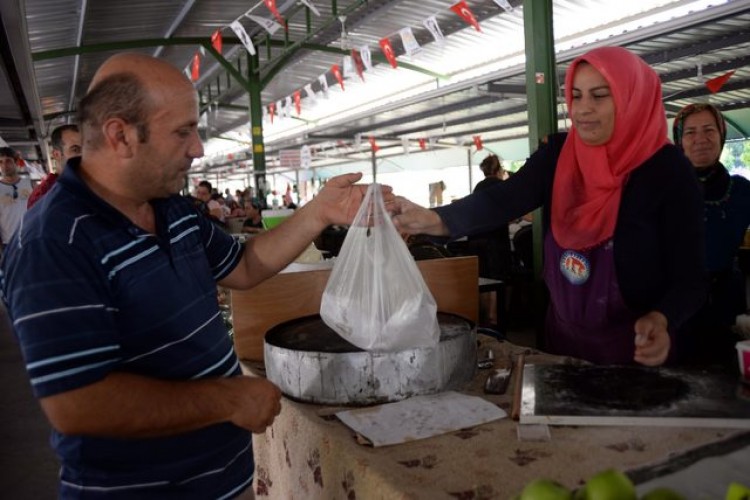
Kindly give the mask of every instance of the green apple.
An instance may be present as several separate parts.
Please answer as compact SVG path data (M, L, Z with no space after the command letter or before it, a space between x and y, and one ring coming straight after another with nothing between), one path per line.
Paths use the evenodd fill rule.
M585 500L587 499L587 495L585 485L584 485L575 490L573 496L573 500Z
M682 495L668 488L663 487L659 487L649 492L642 497L641 500L687 500Z
M546 479L537 479L527 484L522 491L520 496L520 500L571 500L572 496L571 492L561 485L553 481Z
M739 483L734 482L729 485L726 495L725 500L750 500L750 488L747 487Z
M590 478L585 485L585 500L637 500L635 488L632 482L626 475L619 471L614 469L609 469L598 473Z

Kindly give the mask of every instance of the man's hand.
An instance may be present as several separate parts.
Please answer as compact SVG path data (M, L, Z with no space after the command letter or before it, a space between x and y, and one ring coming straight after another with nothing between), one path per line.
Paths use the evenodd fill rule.
M402 233L411 234L424 234L436 236L447 236L450 234L449 230L437 213L437 212L427 209L416 204L403 197L395 197L393 201L388 207L393 215L393 221L398 231Z
M138 438L168 436L186 432L225 422L230 422L256 433L264 431L279 413L281 392L275 385L265 379L245 376L184 381L170 381L114 371L101 381L76 389L40 399L43 409L53 427L62 433L125 438Z
M275 418L281 412L281 391L273 384L265 379L243 376L227 380L235 384L236 395L234 399L236 410L230 419L234 424L256 433L261 433L272 424Z
M652 311L637 320L634 327L635 333L635 351L634 360L638 363L648 366L657 366L663 364L666 360L670 349L671 343L667 328L668 322L665 316L661 313L657 311Z
M362 173L352 173L334 177L327 181L324 187L310 204L314 206L318 217L323 228L332 224L341 225L349 225L353 220L367 191L368 185L356 185L355 183L361 179ZM392 203L394 197L391 186L382 186L383 197L386 204Z

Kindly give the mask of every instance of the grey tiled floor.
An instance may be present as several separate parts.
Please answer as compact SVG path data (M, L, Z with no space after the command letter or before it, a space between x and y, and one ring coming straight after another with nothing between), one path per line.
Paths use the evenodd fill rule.
M48 443L50 429L38 403L33 396L18 346L9 326L5 309L0 304L0 497L17 500L38 500L53 499L57 497L57 480L59 468L58 462Z

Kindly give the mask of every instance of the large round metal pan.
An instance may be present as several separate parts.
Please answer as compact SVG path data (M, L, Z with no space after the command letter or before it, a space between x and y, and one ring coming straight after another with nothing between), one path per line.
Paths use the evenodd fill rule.
M325 324L319 315L303 317L277 325L266 333L264 347L266 377L278 386L285 395L300 401L330 405L368 405L401 400L412 396L462 388L475 374L477 353L476 333L470 321L455 315L438 313L441 337L437 347L418 348L392 352L372 352L364 351L343 339Z

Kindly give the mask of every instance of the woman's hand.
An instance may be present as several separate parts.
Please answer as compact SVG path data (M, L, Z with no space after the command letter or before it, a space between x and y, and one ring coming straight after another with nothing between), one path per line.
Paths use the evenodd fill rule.
M668 324L667 318L661 313L657 311L652 311L637 320L634 327L635 333L635 351L634 360L638 363L648 366L657 366L662 364L666 361L671 345L671 340L667 330Z
M412 202L405 198L397 196L393 201L387 205L388 210L393 214L393 221L397 229L400 233L412 235L417 234L424 234L436 236L447 236L451 233L440 217L436 212L425 208Z

